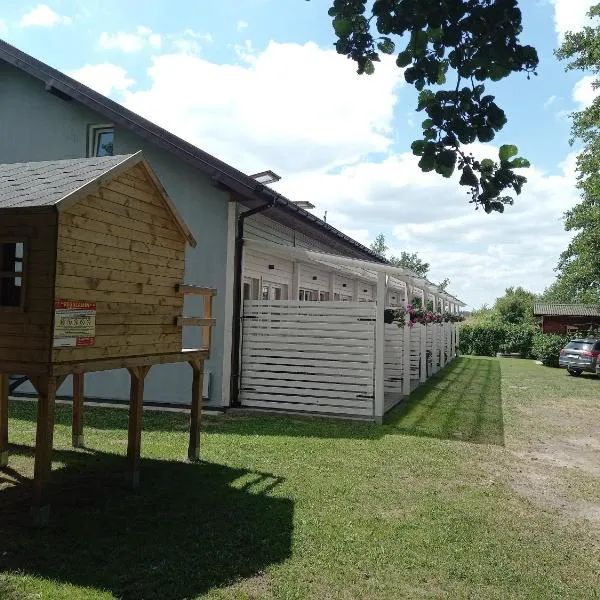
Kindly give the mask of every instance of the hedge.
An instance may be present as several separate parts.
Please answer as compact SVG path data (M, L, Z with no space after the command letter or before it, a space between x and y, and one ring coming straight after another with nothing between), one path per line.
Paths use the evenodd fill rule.
M460 331L459 351L463 354L468 354L484 356L494 356L498 353L515 353L524 358L531 357L532 344L535 332L531 325L485 325L477 324L461 326Z

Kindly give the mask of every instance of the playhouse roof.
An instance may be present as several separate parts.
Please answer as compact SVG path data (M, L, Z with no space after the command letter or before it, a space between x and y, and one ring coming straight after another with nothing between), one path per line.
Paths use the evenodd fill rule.
M589 317L600 317L600 305L596 304L570 304L548 303L536 303L534 306L534 315L553 316L566 316Z
M91 193L101 185L106 183L137 164L142 163L184 236L193 247L197 243L164 189L155 173L144 159L141 151L134 154L126 155L6 164L0 164L0 210L16 210L34 207L54 207L58 210L62 210L73 203Z

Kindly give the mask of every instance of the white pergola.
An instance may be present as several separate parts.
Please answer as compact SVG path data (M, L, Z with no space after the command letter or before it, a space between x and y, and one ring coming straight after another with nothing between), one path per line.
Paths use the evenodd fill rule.
M453 296L441 290L429 280L417 276L408 270L382 263L351 258L295 247L272 244L251 239L244 239L245 247L296 261L314 263L346 275L350 274L371 280L375 279L377 283L375 339L375 415L378 420L382 420L384 412L384 350L385 330L384 313L386 306L389 281L399 282L406 287L405 306L418 289L425 307L428 295L433 301L434 309L456 313L466 304ZM404 390L406 394L410 393L410 381ZM404 356L409 357L408 351Z

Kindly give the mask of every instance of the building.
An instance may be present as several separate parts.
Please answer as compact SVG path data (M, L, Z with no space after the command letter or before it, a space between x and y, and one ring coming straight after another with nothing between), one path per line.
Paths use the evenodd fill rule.
M135 153L141 150L164 185L178 210L199 243L186 254L186 280L219 290L214 305L215 326L211 358L207 363L204 394L209 406L228 406L236 400L239 377L241 315L243 300L370 301L375 299L377 274L362 268L309 259L303 260L277 254L271 246L288 246L379 264L386 262L370 250L259 181L212 156L56 70L4 42L0 42L0 77L3 83L0 98L0 131L3 140L11 141L0 146L0 163L25 162ZM463 304L430 283L405 273L405 279L389 277L387 303L398 305L416 295L425 299L434 299L438 308L455 311ZM151 402L187 403L190 391L180 365L150 373L146 385L146 399ZM109 374L91 374L86 382L86 391L89 397L124 399L128 397L129 382L127 372L116 371ZM198 331L184 330L184 347L193 347L198 344ZM186 312L196 314L199 308L193 298L186 300ZM245 240L254 240L257 244L248 249ZM62 393L70 394L66 383Z
M569 304L547 303L536 303L534 306L534 315L540 317L542 330L545 333L558 333L565 334L583 332L593 329L600 329L600 305L588 304Z

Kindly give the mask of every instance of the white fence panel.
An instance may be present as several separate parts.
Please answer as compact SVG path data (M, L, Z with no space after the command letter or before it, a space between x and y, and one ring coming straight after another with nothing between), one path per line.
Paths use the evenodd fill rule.
M240 390L240 399L243 406L343 415L371 418L374 414L375 305L371 303L339 302L245 301L242 332L242 368Z
M404 329L395 324L385 324L385 341L384 364L384 394L389 397L402 396L403 366Z

